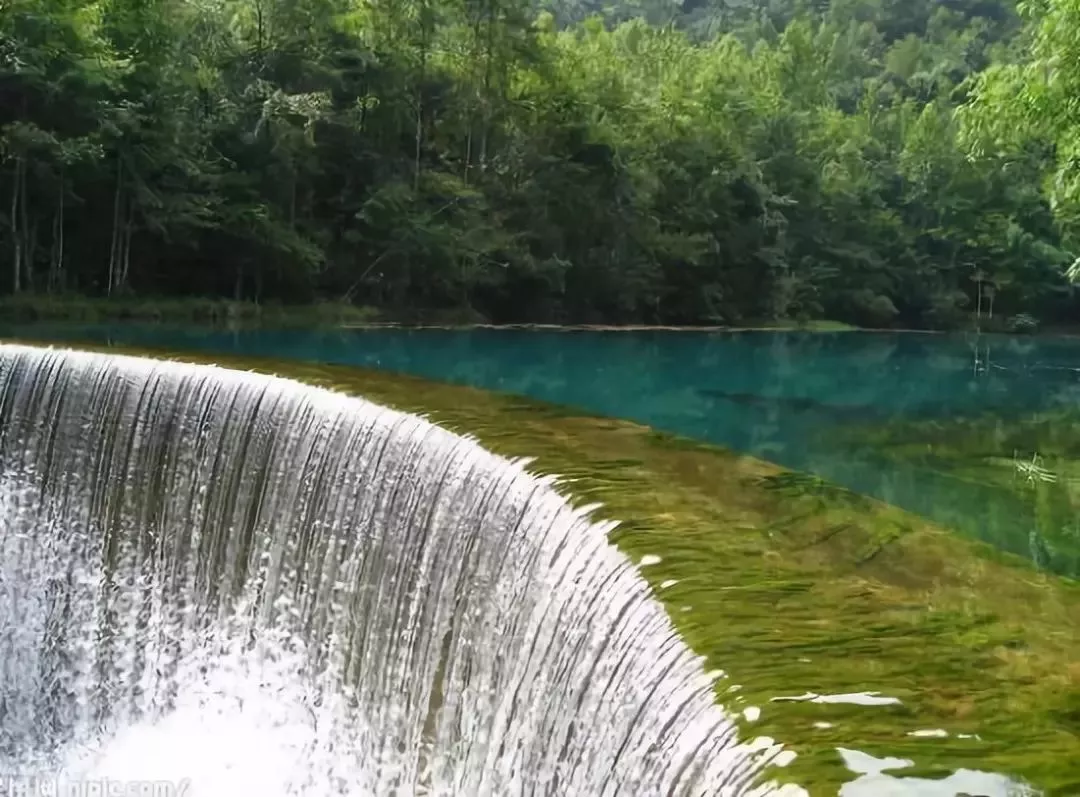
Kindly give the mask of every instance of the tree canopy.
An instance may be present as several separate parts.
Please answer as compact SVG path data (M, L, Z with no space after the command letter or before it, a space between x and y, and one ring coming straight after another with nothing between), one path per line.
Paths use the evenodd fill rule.
M448 317L506 322L693 324L828 318L872 326L955 327L977 317L1003 326L1020 317L1066 322L1077 309L1070 278L1080 206L1080 4L1073 0L789 0L541 0L4 0L0 5L0 291L97 295L226 296L265 302L343 299L404 319Z

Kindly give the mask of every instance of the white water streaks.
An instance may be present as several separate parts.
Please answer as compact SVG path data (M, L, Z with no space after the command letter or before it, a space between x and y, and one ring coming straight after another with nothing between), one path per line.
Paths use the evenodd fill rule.
M606 540L609 529L571 507L545 480L415 416L290 381L211 367L0 345L0 753L0 772L20 777L190 782L190 797L234 794L387 797L417 795L725 796L769 794L773 787L752 785L781 746L737 743L735 722L713 700L713 682L680 638L633 563Z
M882 696L880 692L865 692L825 695L808 692L797 696L783 696L771 698L771 702L809 702L821 704L849 704L867 706L875 706L899 704L900 700L894 697Z

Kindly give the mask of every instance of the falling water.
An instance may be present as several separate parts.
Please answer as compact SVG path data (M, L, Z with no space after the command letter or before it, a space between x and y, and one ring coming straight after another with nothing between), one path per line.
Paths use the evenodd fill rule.
M3 344L0 348L0 776L13 794L35 777L88 796L108 778L123 791L165 797L232 795L743 795L773 793L751 784L779 748L768 740L738 745L734 725L714 702L712 684L630 562L606 541L608 530L563 500L549 483L420 418L286 380L218 368Z

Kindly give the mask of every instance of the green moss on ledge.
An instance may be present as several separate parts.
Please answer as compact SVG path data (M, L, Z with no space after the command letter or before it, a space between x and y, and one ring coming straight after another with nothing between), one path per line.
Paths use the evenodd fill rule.
M534 470L574 479L565 489L581 502L603 502L602 514L623 521L612 539L635 560L654 554L661 562L641 568L689 644L729 677L718 681L718 698L733 710L760 707L762 716L744 732L773 736L800 754L787 770L770 772L775 779L799 782L814 795L835 795L842 783L855 777L843 769L836 747L913 759L917 767L894 775L944 775L960 767L1024 777L1053 797L1080 794L1080 589L1078 584L1038 572L1024 561L963 538L892 507L754 459L668 435L629 422L583 417L569 410L509 396L360 369L259 359L157 352L158 356L269 372L360 395L403 410L421 412L450 429L473 435L497 454L535 457ZM778 696L878 691L902 702L877 706L771 701ZM941 728L949 738L915 737L911 731Z

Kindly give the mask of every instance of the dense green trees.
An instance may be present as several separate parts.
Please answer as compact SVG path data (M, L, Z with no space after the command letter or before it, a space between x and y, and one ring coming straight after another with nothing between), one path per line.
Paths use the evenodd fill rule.
M5 0L0 6L0 290L118 295L222 295L261 301L335 298L383 308L392 317L481 317L497 321L727 323L824 316L871 325L950 326L967 323L973 313L1003 323L1020 313L1063 321L1074 306L1066 271L1075 258L1070 237L1080 211L1080 129L1074 105L1080 7L1075 0L1044 0L1024 25L1009 0L684 0L626 0L616 6L561 0L530 7L524 0Z

